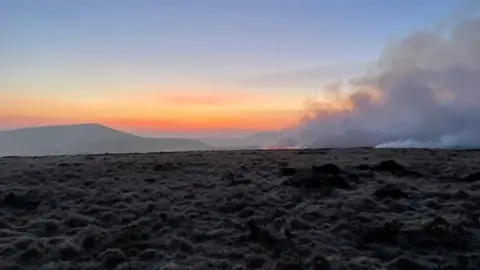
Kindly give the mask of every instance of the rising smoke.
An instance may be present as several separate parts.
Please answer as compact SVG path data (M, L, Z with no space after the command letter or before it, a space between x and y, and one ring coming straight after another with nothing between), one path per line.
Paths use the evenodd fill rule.
M439 29L414 32L399 42L389 45L384 51L378 62L378 67L374 73L330 86L326 92L327 101L310 103L306 115L297 129L290 134L304 147L353 147L366 146L389 147L424 147L429 148L480 147L480 18L472 17ZM340 104L334 108L332 104Z

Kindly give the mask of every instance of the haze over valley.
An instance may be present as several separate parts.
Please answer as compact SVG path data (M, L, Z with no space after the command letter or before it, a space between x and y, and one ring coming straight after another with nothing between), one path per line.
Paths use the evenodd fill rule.
M81 124L79 125L70 125L39 127L22 129L7 131L0 131L0 156L33 156L56 155L100 154L109 153L138 153L171 151L183 151L206 150L211 149L208 145L198 140L173 138L150 138L137 136L122 132L97 124Z

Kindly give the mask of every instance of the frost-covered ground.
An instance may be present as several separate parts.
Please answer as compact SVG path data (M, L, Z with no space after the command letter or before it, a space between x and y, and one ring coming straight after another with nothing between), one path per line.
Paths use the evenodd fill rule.
M0 269L332 269L476 269L480 266L480 152L412 149L347 149L343 150L303 150L204 152L24 158L0 158Z

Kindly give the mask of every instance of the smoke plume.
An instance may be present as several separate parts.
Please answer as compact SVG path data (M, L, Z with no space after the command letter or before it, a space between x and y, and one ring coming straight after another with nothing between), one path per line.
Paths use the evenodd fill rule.
M309 102L307 112L293 135L302 146L315 147L353 147L366 146L389 147L428 147L432 148L455 147L480 147L480 18L470 18L439 29L414 32L401 41L386 47L380 58L375 72L349 81L332 84L318 101Z

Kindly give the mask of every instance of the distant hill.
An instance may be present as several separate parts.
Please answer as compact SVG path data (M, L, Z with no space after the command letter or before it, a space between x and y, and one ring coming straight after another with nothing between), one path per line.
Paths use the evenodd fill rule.
M77 125L50 126L20 129L5 131L0 131L0 156L39 156L46 155L79 154L116 153L172 151L205 150L211 148L207 144L199 140L170 138L150 138L137 136L123 132L98 124L81 124Z

